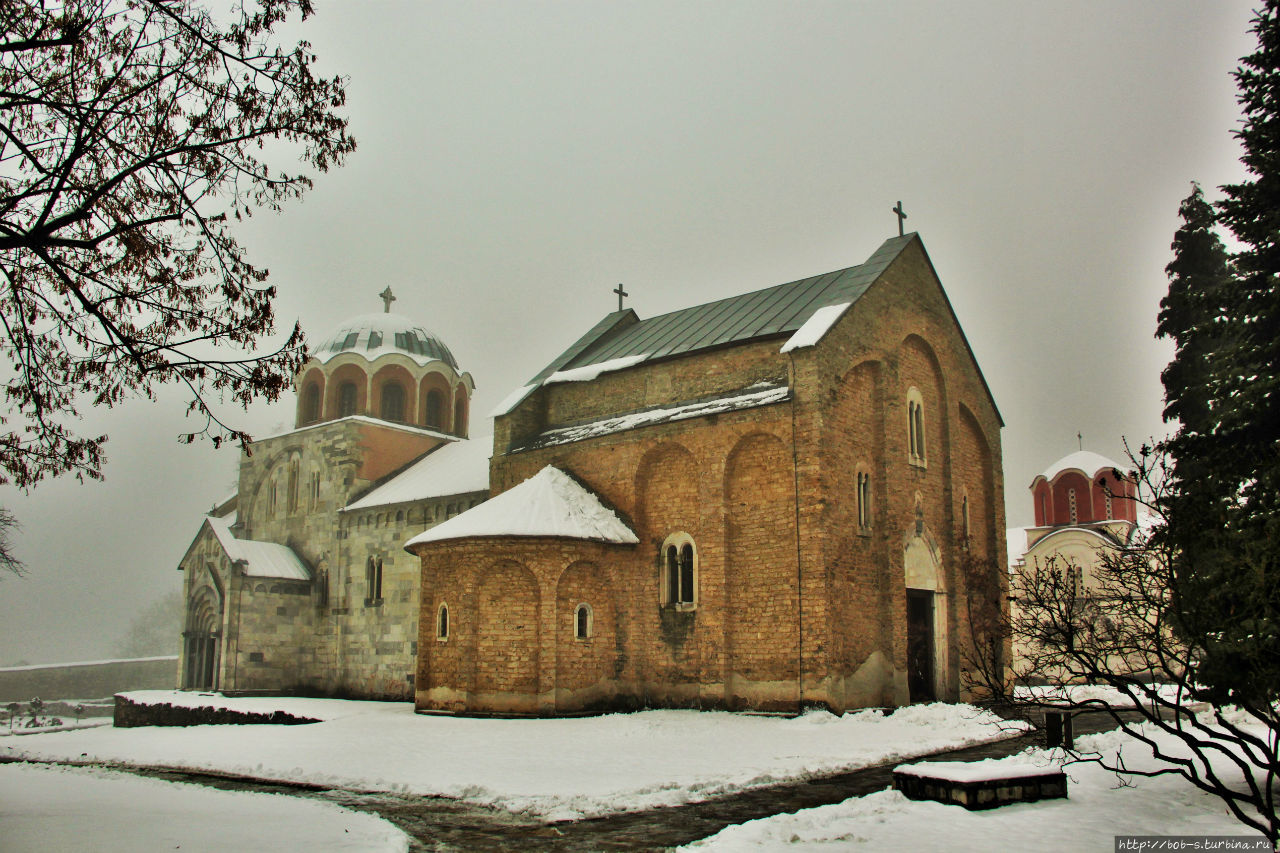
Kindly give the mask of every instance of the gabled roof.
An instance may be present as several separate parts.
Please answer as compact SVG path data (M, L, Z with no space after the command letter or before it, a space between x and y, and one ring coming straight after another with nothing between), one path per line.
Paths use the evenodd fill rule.
M636 544L639 540L635 533L595 495L564 472L548 465L537 474L505 492L410 539L405 545L406 550L423 543L473 537L546 537L580 539L617 544Z
M343 508L344 512L413 501L484 491L489 487L489 461L492 449L492 436L472 439L456 441L437 447L402 471Z
M232 562L244 562L244 576L311 581L311 572L293 550L286 546L274 543L237 539L232 532L231 527L235 520L235 514L222 517L208 516L205 521Z
M889 239L863 264L680 310L647 319L625 322L636 315L631 311L614 312L536 376L529 385L538 385L552 374L625 358L637 358L635 363L737 343L792 334L801 328L817 310L829 305L855 302L918 235L913 234Z

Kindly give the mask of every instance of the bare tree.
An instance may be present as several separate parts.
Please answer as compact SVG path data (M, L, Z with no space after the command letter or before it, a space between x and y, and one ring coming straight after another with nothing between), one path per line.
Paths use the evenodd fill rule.
M1222 631L1190 631L1182 616L1188 585L1159 513L1169 500L1170 483L1163 454L1144 448L1134 462L1140 501L1155 519L1124 546L1103 550L1091 576L1082 576L1081 567L1056 557L1029 564L1014 576L1012 630L1021 652L1014 675L1022 683L1060 685L1037 692L1033 704L1070 711L1099 710L1109 714L1123 731L1147 746L1161 763L1155 770L1141 770L1094 755L1075 754L1076 758L1098 761L1121 773L1146 776L1175 774L1222 800L1236 820L1259 831L1274 844L1280 839L1276 805L1280 775L1280 716L1272 696L1236 693L1227 698L1204 686L1201 670L1222 657L1221 642L1232 642L1231 613L1222 613ZM1258 672L1277 666L1274 660L1251 659L1266 654L1266 644L1246 642L1231 651L1239 665ZM1081 692L1072 685L1100 685L1110 688L1110 697Z
M20 576L26 573L26 566L16 555L13 545L13 539L15 535L22 527L10 511L0 506L0 577L5 571Z
M288 387L305 354L297 325L279 349L259 356L255 346L273 331L273 287L266 285L267 271L250 265L230 226L260 206L274 210L312 185L306 174L274 170L264 158L296 151L302 164L323 171L355 149L340 111L345 99L343 80L313 76L315 57L306 41L284 50L272 41L273 30L291 14L310 15L310 0L260 0L255 10L238 7L223 21L193 0L8 0L0 5L0 350L9 363L3 391L9 408L0 437L0 480L24 487L61 472L100 479L104 436L80 436L67 425L85 404L112 406L128 396L151 396L161 383L181 383L189 391L189 408L202 422L182 439L249 440L213 411L219 400L245 405L256 398L275 399Z
M958 567L962 587L966 590L964 605L968 635L960 646L962 686L968 691L991 702L1006 703L1010 701L1010 653L1011 633L1008 609L1009 583L1007 570L998 559L970 550L967 541L961 551Z

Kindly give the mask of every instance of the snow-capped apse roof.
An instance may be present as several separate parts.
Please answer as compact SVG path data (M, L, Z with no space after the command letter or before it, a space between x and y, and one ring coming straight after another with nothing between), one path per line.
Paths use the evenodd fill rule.
M206 520L228 557L233 561L245 561L244 574L252 577L275 578L310 581L311 573L292 549L280 544L250 540L238 540L230 530L235 521L235 513L222 517L207 516Z
M337 326L324 336L317 339L311 354L323 364L344 351L358 354L371 361L385 354L396 353L407 356L423 366L435 360L445 362L457 372L458 365L450 350L438 336L407 317L393 313L371 313L350 318Z
M1095 452L1081 450L1072 453L1060 459L1039 475L1051 481L1059 474L1066 470L1077 469L1083 471L1090 479L1100 471L1115 469L1126 470L1120 464Z
M423 543L471 537L549 537L582 539L617 544L638 544L638 537L613 511L603 505L597 497L564 472L548 465L537 474L505 492L409 540L404 548Z

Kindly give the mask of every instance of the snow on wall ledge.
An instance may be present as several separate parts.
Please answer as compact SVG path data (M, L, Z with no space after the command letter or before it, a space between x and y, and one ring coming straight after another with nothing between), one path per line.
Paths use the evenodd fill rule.
M583 539L616 544L638 544L638 537L614 512L603 505L598 498L565 473L548 465L535 475L509 490L409 540L404 546L406 550L423 543L473 537L549 537Z

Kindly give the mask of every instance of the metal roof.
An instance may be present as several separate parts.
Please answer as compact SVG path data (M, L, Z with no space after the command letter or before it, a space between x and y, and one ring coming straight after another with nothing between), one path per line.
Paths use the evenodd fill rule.
M644 356L643 361L796 332L820 307L857 300L916 236L912 234L888 240L863 264L629 323L618 321L635 317L631 311L612 313L534 378L535 385L555 371L572 369L625 357Z

